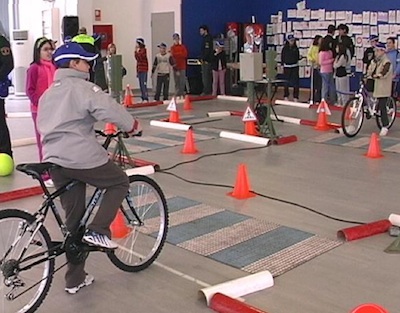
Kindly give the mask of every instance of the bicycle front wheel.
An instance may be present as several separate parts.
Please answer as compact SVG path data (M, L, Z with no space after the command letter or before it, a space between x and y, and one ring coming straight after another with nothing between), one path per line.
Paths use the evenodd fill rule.
M341 120L342 129L344 134L348 137L352 137L356 136L359 132L362 126L364 118L363 104L361 99L357 97L352 97L354 98L349 99L345 105L342 113Z
M397 105L396 102L393 97L389 97L386 103L386 107L389 124L388 124L387 128L391 128L396 118L397 109ZM381 112L378 112L380 113L376 115L376 122L379 129L381 129L383 126L381 115Z
M144 269L151 265L158 256L162 249L166 239L168 228L168 210L166 200L162 191L155 181L146 176L138 175L129 176L130 186L130 193L115 220L111 226L113 241L117 242L120 246L114 251L107 253L112 263L122 270L130 272L136 272Z
M5 313L31 313L36 311L43 301L49 290L53 277L55 260L48 258L52 245L50 237L46 229L42 226L36 231L35 217L25 212L14 209L8 209L0 211L0 307L0 312ZM33 264L40 259L44 261L35 265Z

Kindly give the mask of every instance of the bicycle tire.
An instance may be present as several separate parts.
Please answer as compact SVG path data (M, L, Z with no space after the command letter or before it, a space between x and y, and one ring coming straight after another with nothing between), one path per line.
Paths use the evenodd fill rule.
M115 239L113 235L113 240L119 244L119 248L107 254L112 263L120 269L127 272L136 272L144 270L152 264L159 255L165 243L168 230L168 221L169 223L167 203L164 195L161 189L156 182L147 176L138 175L134 175L129 177L132 200L136 199L137 206L134 205L136 212L141 218L144 225L140 226L134 226L130 225L125 215L123 218L124 223L123 227L128 227L130 232L127 236L120 239ZM141 252L145 248L143 247L155 237L155 244L149 244L151 247L148 254ZM149 192L137 195L135 193L138 188L143 191L144 187L147 187ZM129 205L126 207L121 206L120 210L129 215L130 211ZM158 204L158 213L155 209L150 213L150 208L154 206L154 202ZM149 213L149 219L146 219L146 216L141 216L141 209L145 214ZM131 262L123 260L126 253ZM158 227L154 225L157 221L158 218L160 223ZM152 196L156 201L146 204L147 201L152 201ZM148 205L148 210L144 209L144 205ZM150 215L159 213L159 217ZM149 196L150 192L154 194ZM152 229L156 230L153 233Z
M0 295L5 304L3 307L2 313L32 313L36 311L43 302L49 291L53 278L55 263L54 257L40 264L45 265L42 277L37 280L39 281L33 281L32 285L38 282L41 282L37 285L38 289L34 294L31 300L27 302L19 300L20 298L13 300L6 300L5 293ZM25 221L28 225L33 223L35 219L31 214L17 209L6 209L0 211L0 223L4 221L8 224L0 227L0 235L3 230L12 223L14 219L21 220L17 223L20 228L21 226L21 222ZM38 247L42 247L46 251L52 248L52 243L48 232L44 226L42 225L34 238L35 251L31 253L37 253ZM5 280L3 269L3 265L12 258L12 250L9 251L10 259L5 258L5 252L12 247L0 239L0 269L1 267L0 275L1 279L0 284L3 284L0 289L5 291L10 288L5 285ZM18 249L18 244L23 245L24 234L28 232L25 230L20 239L13 248ZM26 271L34 270L39 264ZM2 245L5 245L7 250L2 250ZM23 290L18 293L19 294L23 293ZM25 271L18 274L26 273ZM25 293L28 294L29 290ZM29 295L27 298L31 298Z
M392 126L396 118L397 108L397 104L394 98L393 97L389 97L386 105L388 114L389 124L387 127L389 130ZM379 129L381 129L383 124L381 119L381 115L379 111L379 114L376 115L376 123Z
M364 119L363 104L360 99L361 98L355 97L351 97L346 103L342 112L341 120L341 124L343 132L347 137L353 137L357 135L361 129ZM353 125L352 121L353 117L356 125ZM360 119L357 122L355 119L356 118Z

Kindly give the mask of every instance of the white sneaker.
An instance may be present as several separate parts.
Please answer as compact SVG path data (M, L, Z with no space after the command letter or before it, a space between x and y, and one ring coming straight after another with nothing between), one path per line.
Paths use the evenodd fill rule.
M99 247L107 249L116 249L118 248L118 244L114 242L105 235L97 233L97 232L89 230L86 230L86 231L82 239L83 242L88 244L92 246Z
M53 188L55 187L54 183L52 179L48 179L44 181L44 185L48 188Z
M284 101L288 101L289 100L288 97L284 97Z
M382 137L387 135L388 131L388 128L386 127L382 127L379 135Z
M299 102L298 98L294 98L293 102L294 101L295 102Z
M346 131L349 133L353 133L356 129L354 125L348 125L350 126L346 126Z
M69 288L65 288L65 291L70 294L75 294L82 288L91 285L94 281L94 277L91 275L87 274L84 281L79 285L75 287Z

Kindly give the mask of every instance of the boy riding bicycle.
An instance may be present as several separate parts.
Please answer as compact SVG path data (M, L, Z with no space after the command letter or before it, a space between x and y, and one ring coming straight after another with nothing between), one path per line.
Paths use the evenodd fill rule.
M393 72L392 65L389 59L386 55L386 46L381 43L377 43L375 47L375 58L371 62L367 70L367 78L374 78L374 87L373 96L377 99L382 123L382 127L380 132L380 136L386 136L388 132L388 128L389 122L387 109L386 105L389 98L392 94L392 80Z
M97 121L114 123L122 130L128 133L133 134L140 131L139 122L135 119L118 103L102 91L100 87L88 81L90 66L88 62L97 59L97 54L86 52L79 44L71 42L59 47L54 53L53 58L58 69L55 74L54 82L48 90L44 93L39 102L38 121L38 127L42 140L44 156L42 162L50 162L60 166L52 170L51 175L57 189L74 179L80 182L59 197L65 211L67 227L70 233L75 233L79 227L79 223L85 212L85 200L86 184L105 190L99 210L83 236L82 241L90 245L107 249L116 249L118 245L110 239L111 235L109 227L129 189L129 183L127 175L109 159L108 154L98 142L95 135L94 126ZM71 294L76 293L82 287L90 285L94 280L93 276L89 275L84 271L84 263L76 264L68 263L68 268L65 276L66 282L66 291Z

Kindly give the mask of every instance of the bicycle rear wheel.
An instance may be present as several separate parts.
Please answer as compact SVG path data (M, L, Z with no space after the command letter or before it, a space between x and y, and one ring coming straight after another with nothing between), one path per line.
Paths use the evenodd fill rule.
M344 134L348 137L352 137L356 136L359 132L362 126L364 118L363 104L362 99L356 97L352 97L354 98L349 99L345 105L342 113L341 120L342 129Z
M130 183L130 196L120 209L123 215L118 216L111 227L113 240L119 244L119 248L107 254L113 264L122 270L130 272L136 272L144 269L151 265L158 256L164 245L166 238L168 227L168 212L166 200L162 191L155 181L146 176L136 175L129 177ZM141 225L135 216L135 212L142 223Z
M396 102L393 97L389 97L386 103L387 114L389 122L387 128L391 128L396 118L397 109L397 105ZM383 125L381 117L381 112L378 112L380 113L376 115L376 122L379 129L380 129L384 126Z
M29 264L33 264L37 260L45 258L49 256L49 250L52 246L50 237L46 229L42 225L36 233L34 233L36 229L35 218L31 215L23 211L12 209L0 210L0 312L5 313L31 313L36 311L43 301L49 290L53 278L55 259L47 259L42 263L35 265L31 268L26 268ZM44 254L29 260L25 260L30 256L36 255L41 253Z

